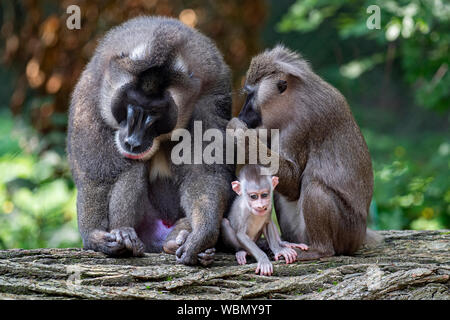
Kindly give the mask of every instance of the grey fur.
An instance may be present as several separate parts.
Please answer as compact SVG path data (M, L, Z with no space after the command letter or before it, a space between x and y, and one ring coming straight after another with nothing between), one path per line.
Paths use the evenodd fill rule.
M169 91L178 109L176 128L185 127L191 130L195 120L203 121L203 129L216 128L224 130L231 113L231 97L230 72L212 41L198 32L173 19L157 17L140 17L131 20L109 31L100 43L94 55L84 71L73 93L70 109L67 145L68 158L78 191L77 207L79 228L85 248L100 251L110 255L141 255L145 252L160 252L165 239L156 237L159 219L173 223L187 215L192 231L177 252L179 261L186 264L195 264L199 253L214 246L218 238L220 221L231 200L232 194L228 187L234 175L234 167L223 165L186 165L174 166L171 162L163 167L171 171L148 180L151 161L139 161L127 159L120 154L116 145L115 136L118 125L111 113L111 106L123 88L148 66L175 63L178 72ZM160 153L159 159L170 159L170 151L174 144L169 141L170 133L156 138L151 156Z

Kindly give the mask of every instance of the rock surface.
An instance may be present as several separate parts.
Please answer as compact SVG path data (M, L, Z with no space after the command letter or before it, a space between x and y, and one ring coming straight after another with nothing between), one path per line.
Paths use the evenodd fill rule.
M100 253L78 249L62 249L10 250L0 251L0 299L268 299L450 299L450 230L435 231L382 231L385 241L375 248L363 248L353 256L338 256L311 262L299 262L287 265L282 261L274 263L274 276L264 277L254 274L256 263L241 266L237 265L233 255L218 254L212 267L207 268L176 265L174 256L163 254L147 254L142 258L109 258Z

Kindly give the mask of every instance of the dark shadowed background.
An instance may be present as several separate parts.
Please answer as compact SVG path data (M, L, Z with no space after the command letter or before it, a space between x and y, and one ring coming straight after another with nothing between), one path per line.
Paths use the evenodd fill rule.
M240 90L251 57L263 49L280 43L297 50L310 62L317 73L340 90L346 96L372 153L375 178L374 198L371 207L370 226L376 229L438 229L450 227L450 146L449 129L450 89L450 4L445 1L344 1L306 0L302 1L272 0L169 1L165 0L91 1L23 1L1 0L0 8L0 249L77 246L81 244L76 225L75 190L68 168L65 153L65 135L68 103L71 92L83 68L91 56L98 40L109 28L138 15L162 15L176 17L206 34L215 41L233 71L233 113L238 113L243 100ZM66 26L66 8L74 3L81 8L81 30L69 30ZM368 29L366 22L373 12L366 13L370 4L380 7L380 29Z

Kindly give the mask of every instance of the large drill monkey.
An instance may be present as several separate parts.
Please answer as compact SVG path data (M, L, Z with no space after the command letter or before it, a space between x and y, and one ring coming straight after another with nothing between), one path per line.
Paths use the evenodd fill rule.
M232 196L229 185L234 175L234 166L195 164L174 165L170 160L173 143L169 140L174 129L187 128L191 133L194 121L201 121L204 129L213 128L224 129L230 117L230 73L215 45L205 36L173 19L154 17L141 17L129 21L113 29L104 37L74 90L70 110L68 134L68 156L74 179L78 189L77 207L79 228L85 248L100 251L112 256L129 255L139 256L145 252L161 252L165 240L175 224L184 216L190 231L176 249L178 261L187 264L212 261L210 255L218 237L221 217L226 210Z
M275 194L275 208L282 234L283 240L296 243L306 243L310 246L310 251L298 251L298 259L303 260L313 259L340 254L352 254L366 241L366 222L373 189L373 176L370 156L366 144L343 95L314 73L306 61L297 54L280 45L253 58L248 72L244 89L247 93L247 99L238 117L230 121L228 128L250 128L279 129L279 154L277 155L269 149L265 150L278 158L279 166L278 174L280 181ZM265 145L259 143L259 147L265 149Z

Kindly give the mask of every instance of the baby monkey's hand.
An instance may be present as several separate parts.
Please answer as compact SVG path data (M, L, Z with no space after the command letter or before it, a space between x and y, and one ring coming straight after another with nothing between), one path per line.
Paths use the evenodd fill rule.
M281 241L280 244L282 247L289 248L298 248L304 251L308 250L309 248L306 244L300 243L301 244L286 242L288 241Z
M283 256L286 262L286 264L289 264L295 262L297 257L297 253L294 249L286 247L282 248L281 248L276 252L274 252L275 257L274 257L276 261L282 256Z

